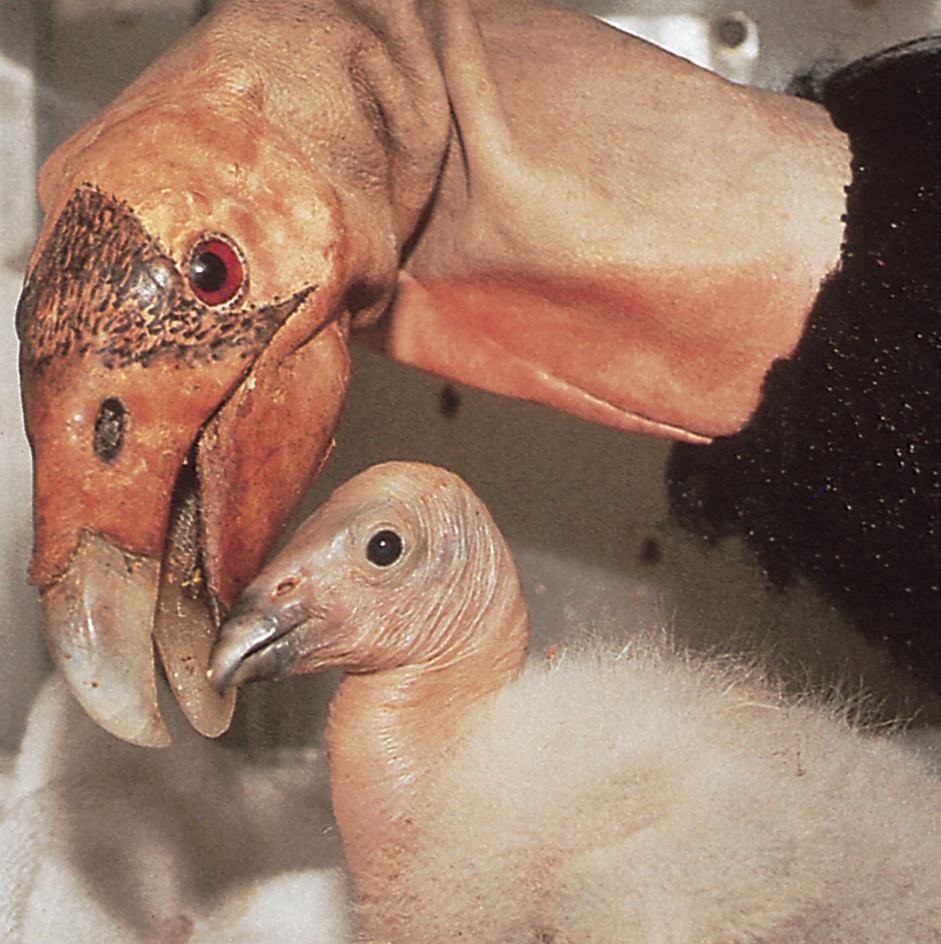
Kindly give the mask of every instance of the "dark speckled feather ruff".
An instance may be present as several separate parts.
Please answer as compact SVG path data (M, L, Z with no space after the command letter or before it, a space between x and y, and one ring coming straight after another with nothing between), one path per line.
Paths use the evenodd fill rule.
M40 371L56 356L95 354L110 368L135 363L146 365L159 355L171 356L190 364L218 359L224 353L238 348L245 358L254 357L310 290L305 290L284 302L262 307L207 306L193 296L177 264L147 232L130 207L89 185L77 189L61 214L21 296L17 313L17 325L27 361Z
M941 466L941 341L939 337L941 294L941 37L908 44L845 68L824 84L822 99L837 125L851 136L854 178L848 193L847 222L841 265L822 290L794 358L775 364L765 381L763 401L746 430L703 447L680 445L674 450L668 473L674 514L688 527L713 540L741 531L756 549L774 584L784 586L801 576L811 579L868 637L889 648L901 666L934 685L941 679L941 606L939 602L939 470Z

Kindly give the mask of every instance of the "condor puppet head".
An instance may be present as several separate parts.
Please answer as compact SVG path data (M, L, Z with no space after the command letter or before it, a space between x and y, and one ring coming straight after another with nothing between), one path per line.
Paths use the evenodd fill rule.
M280 140L251 127L244 110L230 116L156 107L111 126L103 146L86 145L70 167L67 153L56 157L46 172L64 180L53 194L17 311L25 419L34 459L35 549L30 575L41 591L47 639L55 659L87 711L108 730L136 744L159 746L170 741L156 704L152 636L178 700L196 728L212 736L228 726L234 699L217 697L204 678L218 608L226 609L254 573L292 508L285 497L299 495L327 455L348 382L348 312L335 287L350 285L349 254L336 200L328 185L311 191L312 168ZM157 131L163 159L156 170L146 159Z

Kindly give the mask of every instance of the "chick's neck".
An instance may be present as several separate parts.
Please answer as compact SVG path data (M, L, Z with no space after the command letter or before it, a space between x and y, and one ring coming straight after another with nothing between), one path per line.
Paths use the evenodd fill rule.
M422 796L441 764L446 763L472 726L476 714L494 694L517 675L525 656L529 635L528 610L514 572L497 582L479 616L454 646L437 654L432 660L366 674L349 674L344 678L332 703L327 731L334 810L360 897L367 896L373 883L386 883L397 873L396 856L408 852L421 829Z

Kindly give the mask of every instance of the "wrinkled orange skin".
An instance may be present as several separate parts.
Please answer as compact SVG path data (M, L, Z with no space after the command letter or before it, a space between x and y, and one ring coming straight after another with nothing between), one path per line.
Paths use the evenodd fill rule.
M748 420L768 365L792 350L820 281L838 258L846 143L814 105L738 87L574 13L536 2L494 6L450 0L425 5L343 2L256 4L227 2L146 72L103 116L61 148L44 167L40 190L49 217L36 251L76 186L88 182L126 202L177 260L197 233L218 228L234 236L249 257L253 302L316 284L333 308L303 319L307 338L328 322L370 325L386 310L402 268L427 289L413 306L406 290L385 318L392 355L479 384L582 413L585 399L608 405L592 418L688 439L730 432ZM32 578L44 584L60 572L81 527L101 530L142 553L160 552L162 504L180 459L240 376L219 381L204 368L199 398L170 410L163 392L182 382L172 369L87 384L80 364L56 366L49 389L31 380L27 355L24 386L28 423L37 454L37 516L41 526ZM84 412L115 389L136 389L140 452L133 465L72 491L65 468L81 480L102 474L64 446L73 427L48 404L76 385L90 386ZM454 368L458 353L485 336L495 351L479 373ZM256 460L247 438L228 458L232 473ZM307 227L297 204L328 221ZM368 302L344 312L352 290ZM562 396L542 377L561 380L570 392ZM146 416L146 402L161 403L160 416ZM325 273L320 259L342 244ZM254 542L254 532L236 542L244 550Z

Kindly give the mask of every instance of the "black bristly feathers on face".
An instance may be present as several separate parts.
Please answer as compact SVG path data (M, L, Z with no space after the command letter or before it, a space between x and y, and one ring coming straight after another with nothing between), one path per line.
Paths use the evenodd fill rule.
M236 303L244 293L244 284L225 303L206 304L198 298L177 265L146 230L129 206L90 186L82 186L74 194L57 221L48 242L24 288L17 310L17 329L28 362L40 373L55 356L97 354L109 369L140 362L144 367L157 356L174 356L189 365L214 360L231 348L244 348L243 357L252 358L311 291L309 287L283 301L264 306L239 307Z

